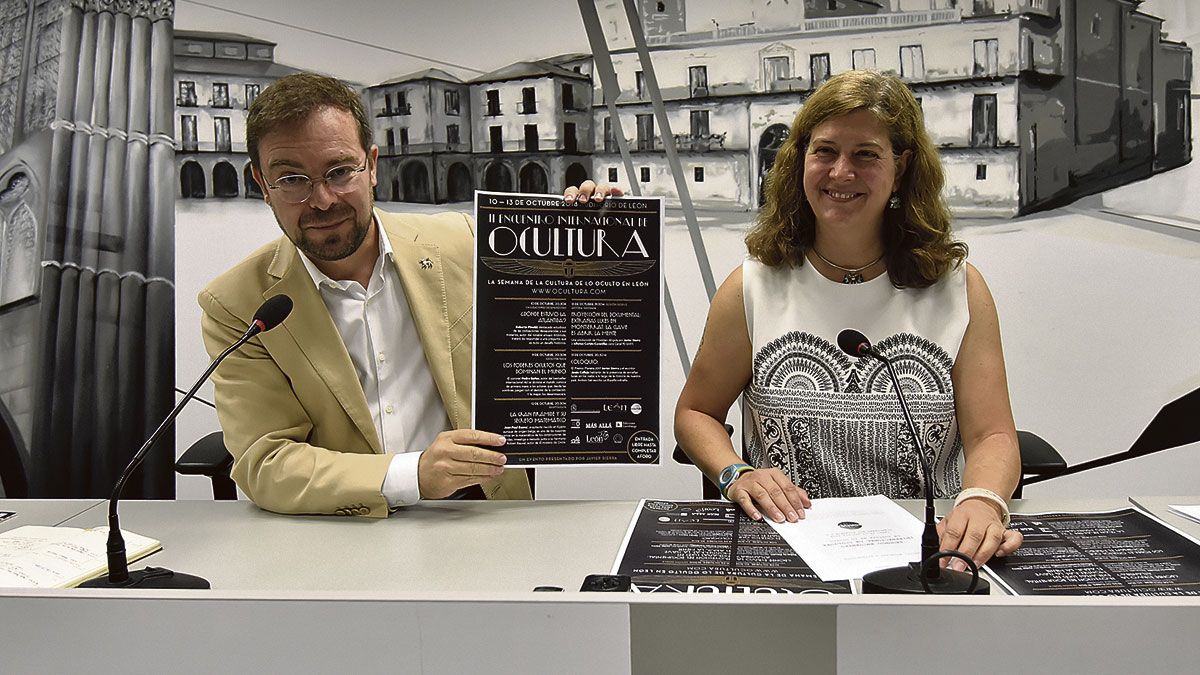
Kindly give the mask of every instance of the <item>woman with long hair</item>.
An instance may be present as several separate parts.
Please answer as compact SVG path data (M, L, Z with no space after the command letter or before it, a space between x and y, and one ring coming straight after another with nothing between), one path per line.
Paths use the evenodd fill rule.
M749 258L729 275L713 299L701 344L675 411L676 438L698 467L753 518L797 521L814 498L882 494L892 498L921 498L925 491L920 452L928 453L936 497L958 499L939 527L942 549L959 550L981 565L993 556L1010 553L1021 544L1021 534L1008 529L1007 501L1020 477L1019 449L1008 396L997 312L982 275L966 261L967 247L951 237L951 218L941 194L945 179L938 155L926 132L919 102L898 78L870 71L850 71L833 77L814 92L797 115L767 179L766 204L746 239ZM921 438L913 439L883 362L849 356L836 345L843 328L855 328L874 340L874 347L893 362ZM722 424L737 395L743 395L745 461L736 454Z

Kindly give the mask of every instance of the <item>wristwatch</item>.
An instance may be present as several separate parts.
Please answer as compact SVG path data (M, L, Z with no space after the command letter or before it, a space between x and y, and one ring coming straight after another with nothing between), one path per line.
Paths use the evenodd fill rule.
M733 463L723 469L719 475L718 482L719 490L722 496L728 499L727 492L728 488L744 473L755 470L753 466L743 463Z

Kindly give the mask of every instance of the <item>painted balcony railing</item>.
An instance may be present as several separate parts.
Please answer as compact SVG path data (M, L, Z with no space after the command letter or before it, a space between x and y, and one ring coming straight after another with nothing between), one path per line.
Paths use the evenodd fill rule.
M675 143L678 150L684 152L705 152L725 150L726 133L719 134L702 134L698 135L688 134L674 134Z
M411 114L411 105L407 103L395 106L387 108L380 109L376 116L381 117L406 116Z
M647 45L662 45L726 40L766 34L779 33L830 31L864 31L914 27L961 22L961 8L946 9L888 13L882 14L816 18L804 20L800 26L764 29L752 23L704 31L674 33L665 35L647 36Z

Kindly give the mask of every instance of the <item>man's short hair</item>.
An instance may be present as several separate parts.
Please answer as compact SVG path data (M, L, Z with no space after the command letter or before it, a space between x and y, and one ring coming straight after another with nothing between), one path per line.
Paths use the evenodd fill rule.
M288 75L274 82L259 94L250 106L247 121L246 139L248 152L253 165L261 171L258 148L261 138L278 129L298 124L320 109L329 108L344 110L352 114L357 124L359 138L364 151L368 151L373 143L373 131L359 95L350 87L337 79L313 73L302 72Z

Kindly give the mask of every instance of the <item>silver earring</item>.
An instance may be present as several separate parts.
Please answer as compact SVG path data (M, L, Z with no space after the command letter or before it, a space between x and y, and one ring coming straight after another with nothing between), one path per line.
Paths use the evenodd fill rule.
M897 193L893 193L888 201L888 208L895 210L900 208L901 204L901 200Z

